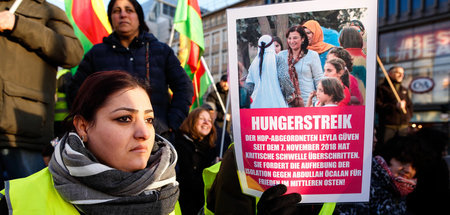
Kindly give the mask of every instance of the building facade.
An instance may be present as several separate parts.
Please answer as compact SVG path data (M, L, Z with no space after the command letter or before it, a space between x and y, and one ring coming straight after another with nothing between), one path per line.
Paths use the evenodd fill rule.
M142 4L145 16L145 21L149 28L151 33L155 35L158 40L165 43L168 43L170 38L170 34L174 16L176 10L177 0L149 0Z
M444 131L449 134L450 83L450 0L379 0L378 29L378 54L388 70L391 66L398 65L405 68L405 77L403 82L405 86L411 89L414 112L411 122L411 127L436 127ZM383 74L380 69L377 75L379 82L385 78Z
M228 63L228 55L227 24L226 9L230 8L234 8L252 6L261 5L266 2L263 0L248 0L246 1L242 1L228 6L228 7L217 10L212 12L208 12L202 15L204 35L205 41L205 48L204 57L210 69L215 81L218 81L222 75L227 73Z

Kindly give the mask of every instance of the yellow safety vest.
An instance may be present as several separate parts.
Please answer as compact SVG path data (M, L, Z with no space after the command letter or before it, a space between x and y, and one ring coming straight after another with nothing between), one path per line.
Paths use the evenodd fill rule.
M47 168L44 169L26 178L17 179L6 182L5 189L0 192L5 196L10 211L15 215L27 215L31 214L36 215L55 215L66 214L64 215L80 214L73 205L63 200L54 187L52 176Z
M57 121L63 121L68 114L68 107L66 99L66 94L61 92L57 89L56 95L55 110L54 120ZM57 80L58 80L65 74L71 71L67 69L62 69L64 70L59 70L57 74Z
M59 194L54 187L52 176L47 167L32 175L25 178L17 179L6 182L4 190L0 191L0 199L5 198L5 196L9 209L13 215L62 215L60 214L69 215L79 215L79 213L73 205L65 201ZM171 215L181 215L181 211L177 200L177 202L174 211L169 214Z

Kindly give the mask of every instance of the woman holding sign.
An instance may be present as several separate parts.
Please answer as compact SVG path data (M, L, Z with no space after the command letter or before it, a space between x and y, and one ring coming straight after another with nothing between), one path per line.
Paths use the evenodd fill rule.
M309 42L303 27L299 25L290 28L286 34L288 45L288 49L280 52L277 56L277 68L279 73L285 74L287 73L290 78L294 91L292 99L286 101L290 107L304 107L311 92L316 89L320 79L323 77L323 73L318 53L307 49Z

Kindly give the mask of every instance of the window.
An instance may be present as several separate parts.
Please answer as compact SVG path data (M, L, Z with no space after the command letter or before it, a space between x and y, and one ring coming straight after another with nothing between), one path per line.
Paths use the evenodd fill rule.
M388 12L389 16L396 15L397 13L397 6L396 8L397 4L396 5L397 1L398 0L387 0L389 1L388 4Z
M211 25L213 28L216 24L216 17L212 17L211 20Z
M226 29L222 31L223 35L222 37L223 39L222 38L223 42L226 42L227 40L227 30Z
M420 0L413 0L412 4L412 8L414 12L415 11L418 10L422 8L422 1Z
M383 1L379 1L379 8L378 17L381 18L386 17L385 10L385 5Z
M217 32L213 34L213 44L216 45L214 44L219 44L220 42L220 32Z
M163 14L167 15L171 17L174 17L176 9L176 8L166 4L163 4Z
M227 64L228 62L228 54L225 50L225 52L222 52L222 64Z
M436 0L425 0L425 4L426 8L433 7L435 3Z
M204 23L205 21L205 29L208 28L209 28L210 24L210 19L205 19Z
M404 13L408 11L408 5L409 1L407 0L400 0L400 13Z
M208 67L212 66L211 65L211 61L209 55L205 55L204 58L206 62Z
M212 55L212 62L211 66L219 65L219 55L220 54L216 53Z

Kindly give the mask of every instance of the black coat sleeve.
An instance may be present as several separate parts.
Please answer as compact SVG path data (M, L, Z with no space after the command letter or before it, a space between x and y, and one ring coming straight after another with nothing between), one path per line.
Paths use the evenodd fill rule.
M192 104L192 98L194 94L193 87L192 83L185 71L180 65L180 63L171 48L167 46L168 52L169 53L166 60L166 68L167 80L169 87L173 93L172 99L168 113L168 119L169 127L173 129L178 129L183 121L187 116L189 112L190 105Z
M84 81L90 74L94 73L94 69L92 57L92 48L84 57L79 66L75 75L73 75L68 84L68 88L66 94L69 107L70 107L74 100L76 96L79 89Z

